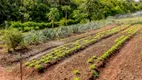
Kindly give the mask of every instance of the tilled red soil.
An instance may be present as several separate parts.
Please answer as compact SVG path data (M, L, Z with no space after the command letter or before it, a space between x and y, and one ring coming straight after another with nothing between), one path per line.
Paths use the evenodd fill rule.
M102 68L100 74L99 78L96 80L142 80L142 29L138 34L131 39L117 54L110 59L108 61L105 66L105 68Z
M13 77L13 75L12 74L8 74L10 73L6 71L5 68L4 68L0 66L0 80L21 80L17 77Z
M44 73L39 76L40 75L35 75L33 79L36 80L73 80L74 77L79 77L80 79L81 80L88 80L89 77L91 77L91 73L92 73L89 68L90 64L88 63L87 62L88 58L89 58L95 55L96 56L100 56L104 51L108 50L111 46L115 44L114 41L116 39L121 36L121 33L117 33L119 34L113 35L113 36L100 41L97 43L91 46L86 49L81 51L70 57L64 60L58 64L54 65L53 67L48 69L47 72ZM81 75L75 76L73 73L74 70L79 70L80 74Z

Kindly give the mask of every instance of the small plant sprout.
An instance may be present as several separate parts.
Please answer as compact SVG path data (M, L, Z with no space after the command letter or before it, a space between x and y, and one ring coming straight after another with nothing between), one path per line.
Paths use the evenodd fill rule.
M40 61L41 63L46 61L44 60L46 59L41 59Z
M89 58L87 62L89 63L93 63L93 59L91 58Z
M30 62L26 62L25 64L26 66L30 65Z
M33 63L29 64L29 67L34 67L35 65L36 64Z
M72 72L76 75L80 74L78 70L75 70Z
M92 59L97 59L97 56L92 56Z
M96 66L96 64L92 64L91 66L90 64L90 70L94 70Z
M41 62L40 61L36 61L35 64L40 64Z
M42 56L42 58L46 58L46 56Z
M43 69L42 68L42 66L40 65L35 65L35 68L39 70Z
M99 73L95 70L94 69L93 75L94 77L98 77L99 75Z
M51 62L48 60L43 63L48 64Z
M81 80L77 77L75 77L74 80Z

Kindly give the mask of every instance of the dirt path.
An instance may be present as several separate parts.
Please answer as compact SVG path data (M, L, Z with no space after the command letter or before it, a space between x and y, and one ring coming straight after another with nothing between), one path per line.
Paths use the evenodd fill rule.
M139 33L128 42L123 48L123 50L122 48L118 54L117 52L117 55L112 57L106 64L105 68L102 68L100 75L100 77L96 80L142 80L142 47L141 49L142 45L142 29L140 33Z
M87 63L88 58L89 58L95 55L98 56L100 56L104 51L108 50L111 46L115 44L115 43L111 41L113 41L117 38L121 36L121 33L117 33L119 34L114 35L111 37L105 39L91 46L86 49L81 51L82 52L78 52L78 54L72 56L64 60L58 64L54 65L53 67L48 69L47 72L46 72L43 74L39 75L35 75L33 78L33 80L73 80L74 77L77 77L73 74L73 70L79 70L80 74L78 77L81 79L79 80L86 80L91 76L91 72L89 68L90 64Z

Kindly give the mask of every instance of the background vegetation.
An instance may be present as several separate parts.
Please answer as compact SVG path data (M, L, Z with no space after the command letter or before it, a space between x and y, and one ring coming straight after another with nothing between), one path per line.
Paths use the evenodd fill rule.
M89 21L96 20L104 19L109 16L113 16L117 14L122 14L134 12L140 10L142 10L142 3L138 2L134 2L133 0L0 0L0 21L1 27L8 27L12 25L12 27L17 28L24 31L28 31L32 29L42 29L48 27L48 28L56 26L55 27L62 25L69 25L79 23L84 23ZM42 25L37 23L41 23L42 21ZM11 22L11 21L15 21L16 22Z

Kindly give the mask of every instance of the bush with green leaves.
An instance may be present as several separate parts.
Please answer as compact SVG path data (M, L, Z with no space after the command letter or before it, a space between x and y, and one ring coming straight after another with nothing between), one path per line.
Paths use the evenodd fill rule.
M26 32L33 30L38 30L46 28L51 28L51 26L52 28L51 23L42 23L44 22L40 23L30 21L28 22L23 23L19 22L11 22L10 28L12 28L17 29L21 31ZM59 26L59 24L57 23L55 23L55 27Z
M18 47L23 47L24 42L23 44L24 38L23 40L24 37L22 33L23 32L21 32L17 30L13 29L14 30L5 30L5 32L3 36L3 40L9 51L10 50L14 50Z

